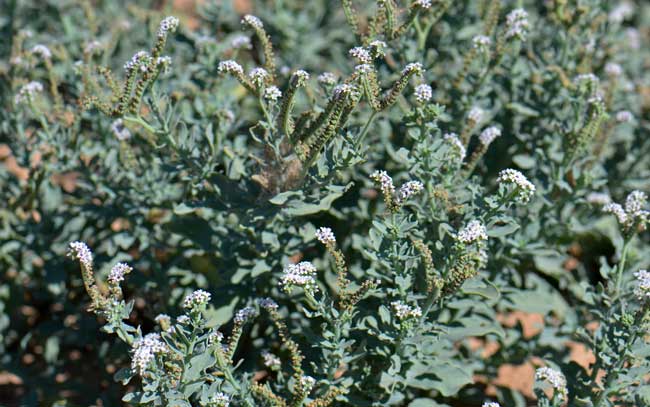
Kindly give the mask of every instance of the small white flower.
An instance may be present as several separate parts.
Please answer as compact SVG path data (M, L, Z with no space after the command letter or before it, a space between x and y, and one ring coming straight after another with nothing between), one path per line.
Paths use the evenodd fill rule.
M627 196L625 205L625 209L626 213L630 216L635 216L642 211L642 208L646 205L647 201L647 196L643 191L634 190Z
M116 119L111 125L111 130L115 136L118 140L123 141L127 140L131 138L131 134L124 124L123 119Z
M355 72L359 73L360 74L366 74L372 72L373 68L372 65L368 64L361 64L355 66Z
M316 283L316 274L317 270L313 264L309 262L304 261L296 264L291 264L285 267L280 282L281 287L285 292L290 293L294 287L301 287L308 293L312 294L318 291L318 287Z
M299 382L300 386L303 390L303 392L308 394L313 388L316 382L316 381L313 377L309 376L302 376Z
M330 86L336 84L337 80L337 78L333 73L329 72L324 72L317 77L318 82L324 85L328 85Z
M256 315L256 312L254 308L250 307L246 307L236 312L234 319L235 324L236 324L240 325L245 323Z
M344 98L350 96L356 95L358 93L358 89L355 85L349 84L344 84L346 83L342 84L341 84L334 87L333 92L334 96L335 96L339 98Z
M488 36L482 35L478 35L472 38L473 47L481 52L484 52L488 51L491 44L491 40Z
M169 32L175 32L179 25L179 19L173 16L168 16L162 20L159 26L159 29L157 34L159 38L166 37Z
M432 1L430 0L415 0L414 3L415 6L425 9L427 9L431 8L432 4Z
M154 319L155 322L162 326L165 325L169 325L171 322L171 318L169 315L165 314L158 314Z
M432 87L427 84L419 84L415 89L415 98L418 103L423 104L427 102L432 98L433 94Z
M302 86L309 80L310 76L308 72L304 70L300 69L299 69L292 73L292 77L296 82L299 86Z
M481 406L484 407L501 407L499 403L495 402L486 402Z
M422 309L418 306L413 307L406 304L401 301L392 301L391 304L393 311L395 315L399 320L403 320L411 318L418 318L422 316Z
M479 136L479 140L482 145L486 147L490 145L497 137L501 136L501 130L498 128L493 126L487 128L481 132Z
M209 397L208 400L208 405L211 407L229 407L230 403L230 397L224 393L222 392L217 392Z
M252 45L251 41L249 37L244 35L238 35L231 40L231 47L235 49L251 49Z
M218 330L214 330L209 333L207 340L208 345L212 345L216 343L220 343L222 342L224 337L222 333Z
M534 185L519 171L512 169L505 169L500 172L496 181L500 184L512 184L518 189L517 200L523 203L527 203L534 194L536 189Z
M315 235L318 241L325 245L335 244L336 240L335 236L332 231L331 228L327 227L321 227L316 230Z
M626 40L625 42L629 48L634 49L639 49L641 46L641 36L639 31L635 28L627 28L625 31L625 36Z
M556 370L546 367L541 367L536 370L535 375L535 379L539 381L543 381L551 385L558 393L562 398L566 398L568 394L566 384L566 380L563 374Z
M383 194L389 196L387 195L393 196L395 189L392 178L388 175L386 171L380 170L375 170L370 176L371 179L379 184Z
M132 267L124 263L120 262L114 265L110 271L107 279L109 283L114 284L114 285L119 284L119 282L124 280L124 276L132 271Z
M453 133L448 133L443 136L443 139L453 147L454 152L454 156L461 162L465 159L466 155L466 148L464 147L457 134Z
M621 23L626 20L632 17L635 12L635 8L633 4L627 1L623 1L615 6L610 12L608 16L609 21L616 24Z
M124 64L124 69L127 73L130 72L134 69L138 68L142 71L146 71L148 69L148 65L151 61L151 57L148 52L142 50L134 54L132 58Z
M176 320L179 324L188 324L190 321L190 317L186 315L180 315L182 316L178 316Z
M387 44L383 41L379 40L374 40L370 42L369 47L372 53L372 57L375 58L382 57L386 55L385 49L387 48Z
M278 309L278 305L275 301L270 298L261 298L257 300L258 305L263 308L269 310L276 310Z
M597 86L600 81L598 77L592 73L584 73L586 74L581 74L577 75L574 79L574 84L579 87L582 86L593 87Z
M424 74L424 69L422 63L418 62L414 62L416 63L411 63L407 64L405 68L402 71L402 75L407 75L412 74L420 76Z
M183 301L183 308L194 310L197 310L207 305L211 298L211 294L203 290L199 289L186 296Z
M257 17L253 15L247 14L242 18L241 23L243 25L247 25L254 28L261 29L263 28L263 24L261 20Z
M478 107L474 107L469 111L468 116L468 120L475 125L481 122L482 119L484 115L484 111L482 108Z
M271 86L267 88L266 88L264 92L264 98L275 102L276 101L283 96L280 90L275 86Z
M636 279L634 291L634 295L636 296L639 301L644 301L650 299L650 273L646 270L640 270L634 273Z
M353 48L349 50L349 55L355 58L363 64L369 64L372 62L372 58L370 52L366 49L363 47L359 47L359 46Z
M243 75L243 69L241 65L235 61L231 60L221 61L218 65L217 71L221 74L228 73L232 74Z
M628 219L627 215L625 211L621 205L617 203L608 203L603 208L603 212L612 214L616 217L619 224L624 225L626 224Z
M84 48L84 53L91 54L92 54L96 51L102 48L102 44L98 41L95 40L87 42Z
M506 39L515 38L524 41L529 30L530 24L528 18L528 13L523 9L519 8L512 11L507 15L506 20L506 31L505 35Z
M43 91L43 86L40 82L32 81L22 86L14 98L15 104L19 105L25 103L31 103L35 94Z
M612 62L608 62L605 66L605 73L611 77L618 77L622 75L623 73L623 69L619 64Z
M33 54L38 55L42 58L45 59L51 59L52 55L52 54L50 50L47 46L40 44L38 44L33 47L30 52Z
M92 253L88 247L84 242L76 241L69 244L69 249L68 256L79 261L84 267L88 269L92 269L93 259Z
M260 87L262 87L265 83L268 77L269 76L267 71L263 68L257 67L250 71L249 75L248 75L251 80L255 86Z
M280 358L273 354L267 351L263 351L262 354L264 366L274 369L280 368L281 364L281 362Z
M157 354L168 353L168 346L160 339L160 335L156 333L150 333L134 342L132 348L133 354L131 368L139 374L142 375L146 370L154 359Z
M622 111L621 111L616 114L616 118L617 122L622 123L627 123L631 122L635 119L633 115L630 111L624 110Z
M586 198L587 202L588 202L595 205L605 205L611 203L611 198L607 193L593 192L589 194L588 194Z
M402 203L409 199L412 196L422 191L425 186L419 181L408 181L399 188L398 195L398 202Z
M458 233L455 238L460 242L464 244L471 244L476 242L489 240L488 239L486 227L478 220L472 220L462 229Z

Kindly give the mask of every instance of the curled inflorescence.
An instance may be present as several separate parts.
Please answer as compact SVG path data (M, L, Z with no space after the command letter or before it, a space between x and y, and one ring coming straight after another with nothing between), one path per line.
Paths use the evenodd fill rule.
M417 102L421 104L428 102L432 98L433 94L432 87L427 84L419 84L415 89L415 97Z
M634 273L636 279L634 290L634 294L638 299L640 301L647 301L650 297L650 273L646 270L640 270Z
M336 243L336 239L334 234L331 229L332 228L325 227L321 227L315 231L315 236L322 244L327 245L333 244Z
M110 271L107 279L109 283L114 284L119 284L119 282L124 280L124 276L132 271L132 269L129 265L120 262L113 266Z
M93 262L93 257L92 253L88 247L84 242L76 241L69 244L69 249L68 256L79 261L83 265L87 268L91 270Z
M155 333L150 333L144 337L135 341L133 344L133 352L131 368L139 374L142 375L146 370L154 359L156 355L168 352L168 347L161 339L159 334Z
M556 370L552 369L548 367L541 367L536 370L535 375L535 380L543 381L551 385L553 388L562 398L566 398L568 394L566 379L562 373Z
M211 294L203 290L199 289L186 296L183 301L183 308L194 310L200 309L201 307L205 307L211 299Z
M411 318L418 318L422 316L422 309L418 306L411 306L401 301L394 301L390 303L395 315L399 320L403 320Z
M506 33L505 35L507 39L514 38L521 40L525 40L530 26L528 18L528 13L523 9L519 8L512 11L507 15L506 20Z
M175 32L179 25L179 19L173 16L168 16L162 20L159 26L159 29L157 34L160 39L167 36L169 32Z
M509 184L514 186L517 191L517 200L523 203L528 203L534 194L536 189L534 185L519 171L512 169L505 169L500 172L497 179L497 183L505 185Z
M291 264L284 268L282 277L280 281L281 286L284 291L290 293L294 287L301 287L308 293L312 294L318 291L318 287L316 283L316 274L317 270L313 264L309 262L304 261L296 264Z
M443 136L444 140L451 145L454 152L454 156L456 157L458 161L462 162L465 158L466 154L466 149L460 140L457 134L453 133L448 133Z
M486 228L481 221L477 220L471 220L465 227L460 230L456 236L456 239L460 242L466 244L470 244L481 241L484 241L488 239L487 232Z

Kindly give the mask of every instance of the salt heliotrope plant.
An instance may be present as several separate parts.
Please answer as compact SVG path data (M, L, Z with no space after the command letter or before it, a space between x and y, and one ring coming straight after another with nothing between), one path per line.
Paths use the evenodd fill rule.
M7 40L0 45L0 178L3 182L0 237L0 377L10 383L7 405L317 406L638 406L650 404L647 359L648 261L647 204L650 140L647 133L649 5L639 1L386 0L202 2L189 12L171 1L113 2L10 0L0 26Z

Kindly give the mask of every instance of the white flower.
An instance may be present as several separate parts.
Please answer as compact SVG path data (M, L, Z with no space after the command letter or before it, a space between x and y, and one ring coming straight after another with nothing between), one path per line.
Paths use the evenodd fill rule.
M256 300L259 306L265 309L270 310L276 310L278 309L278 305L275 301L270 298L261 298Z
M634 291L634 295L638 298L639 301L642 301L650 299L650 273L646 270L640 270L634 273L636 280Z
M93 259L92 253L88 247L84 242L76 241L69 244L69 249L68 256L79 261L86 269L92 269Z
M302 376L300 379L299 384L302 389L304 393L310 393L313 388L316 382L316 381L313 377L309 376Z
M111 125L111 130L115 136L118 140L123 141L130 139L131 135L130 131L126 128L122 119L116 119Z
M264 92L264 98L265 98L272 101L277 101L282 95L281 91L275 86L271 86L267 88L266 88Z
M611 23L620 23L629 18L633 16L635 12L635 8L633 4L627 1L623 1L614 7L609 13L608 18Z
M50 49L47 46L40 44L33 46L30 52L34 54L40 55L41 58L46 59L50 59L52 56Z
M263 28L263 23L258 17L248 14L242 18L241 23L242 25L246 25L250 26L254 28L261 29Z
M209 407L229 407L230 403L230 397L224 393L222 392L218 392L208 397L208 403Z
M366 49L363 47L359 47L359 46L353 48L349 50L349 55L355 58L363 64L369 64L372 62L372 58L370 52Z
M332 231L331 228L327 227L321 227L316 230L315 235L318 241L325 245L335 244L336 240L335 236Z
M455 151L454 155L459 159L457 160L462 162L465 158L466 154L466 148L464 147L457 134L453 133L448 133L443 136L443 139L451 145Z
M294 287L301 287L308 293L312 294L318 291L318 287L316 283L316 274L317 270L313 264L309 262L304 261L296 264L291 264L285 267L280 282L281 288L286 292L290 293Z
M372 57L375 58L381 57L385 56L385 48L387 48L387 44L383 41L379 40L374 40L370 42L369 47L372 53Z
M30 103L32 100L35 94L43 91L43 87L41 83L36 81L32 81L22 86L18 92L15 96L14 100L17 105L25 103Z
M419 84L415 89L415 97L417 102L421 104L423 104L429 101L432 97L432 87L427 84Z
M618 77L622 75L623 73L623 69L619 64L611 62L608 62L605 66L605 71L609 76L614 77Z
M310 76L308 72L304 70L300 69L299 69L292 73L292 78L295 78L296 83L300 86L302 86L309 80Z
M236 324L240 325L245 323L257 314L254 308L250 307L246 307L236 312L234 319L235 324Z
M484 407L501 407L499 403L495 402L486 402L481 406Z
M398 195L398 200L401 204L412 196L422 191L425 186L419 181L408 181L399 188Z
M611 198L608 194L604 193L597 192L593 192L589 194L588 194L586 198L587 202L588 202L595 205L605 205L610 203L611 202Z
M178 316L177 319L176 319L179 324L187 324L191 321L190 320L189 316L185 315L180 315L182 316Z
M406 75L413 74L420 76L424 73L424 69L422 63L418 62L414 62L416 63L410 63L406 65L406 66L402 71L402 75Z
M134 54L132 58L124 64L124 69L127 73L132 71L133 69L138 68L142 71L146 71L148 67L147 65L152 60L148 52L142 50Z
M621 111L616 114L616 118L617 122L622 123L627 123L631 122L635 119L633 115L630 111L624 110L622 111Z
M186 296L183 301L183 308L194 310L197 310L207 305L211 298L211 294L203 290L199 289Z
M641 36L638 30L634 28L627 28L625 31L625 35L626 39L625 43L632 49L639 49L641 45Z
M415 6L425 9L429 9L432 5L432 1L430 0L415 0L414 3Z
M228 73L240 75L243 75L243 69L241 65L235 61L231 60L221 61L218 65L217 71L221 74Z
M160 314L156 316L154 320L155 322L162 326L165 325L169 325L171 322L171 318L169 315L165 314Z
M612 214L616 217L619 224L626 233L632 232L637 226L644 230L650 214L648 210L643 209L647 203L647 196L643 191L634 190L626 197L625 207L617 203L609 203L603 207L603 212Z
M627 196L625 205L625 209L626 213L630 216L636 217L640 213L647 202L647 196L643 191L634 190Z
M132 348L133 352L131 368L139 374L142 375L154 359L156 355L168 352L168 346L160 339L160 335L156 333L151 333L146 335L146 336L135 341Z
M482 119L484 115L484 111L482 108L478 107L474 107L469 111L468 116L468 120L475 125L479 123Z
M562 373L553 369L546 367L541 367L536 370L535 375L535 380L543 381L549 384L560 394L562 398L566 398L568 392L566 386L566 380Z
M599 78L595 75L592 73L588 73L584 74L581 74L577 75L574 79L574 84L579 87L585 85L583 86L593 87L597 86L599 82Z
M519 8L512 11L507 15L506 20L506 31L505 35L506 39L515 38L524 41L528 32L530 25L528 19L528 13L523 9Z
M159 26L158 34L157 34L159 38L166 37L169 32L175 32L179 24L179 19L173 16L168 16L162 20Z
M500 184L512 184L518 189L517 200L523 203L527 203L535 192L536 188L521 172L513 169L505 169L500 172L496 181Z
M266 81L268 77L268 72L263 68L257 67L250 71L249 75L248 75L252 82L258 87L262 87Z
M251 49L252 47L251 41L249 37L244 35L238 35L231 40L231 47L235 49Z
M280 358L273 354L267 351L263 351L262 353L263 361L264 365L272 369L278 368L281 366L281 362Z
M370 176L371 179L380 184L381 189L383 194L393 196L395 189L392 178L388 175L386 171L380 170L375 170Z
M471 244L480 241L484 241L488 239L487 232L485 227L481 221L477 220L472 220L462 229L458 233L455 238L460 242L466 244Z
M91 54L98 50L102 48L102 44L98 41L95 40L87 42L84 48L84 53Z
M109 283L114 284L119 284L119 282L124 280L124 276L132 271L132 267L124 263L120 262L115 264L110 271L107 279Z
M359 73L360 74L365 74L370 73L373 69L372 65L368 64L361 64L355 66L355 72Z
M486 52L489 48L491 44L491 40L488 36L482 35L478 35L472 38L473 47L481 52Z
M332 85L336 84L337 80L336 76L333 73L329 72L324 72L317 77L318 82L324 85Z
M410 318L418 318L422 316L422 309L418 306L413 307L406 304L401 301L394 301L390 302L396 317L400 320L404 320Z
M495 126L491 126L482 131L480 135L479 136L479 140L482 145L488 147L497 137L501 136L501 130Z
M334 96L341 98L347 97L355 94L358 92L358 88L354 85L350 84L341 84L334 87L333 92Z
M608 203L603 208L603 212L614 214L617 219L618 223L622 225L626 224L628 219L627 215L625 211L621 205L617 203Z
M216 330L214 330L209 333L207 340L208 345L212 345L216 343L221 343L223 340L223 335L220 331Z

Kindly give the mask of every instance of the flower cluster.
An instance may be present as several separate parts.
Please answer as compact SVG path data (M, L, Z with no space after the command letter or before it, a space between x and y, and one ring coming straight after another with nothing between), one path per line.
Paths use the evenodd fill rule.
M207 406L210 407L229 407L230 403L230 396L222 392L217 392L214 394L209 396L207 400Z
M647 301L650 297L650 273L646 270L640 270L634 273L636 279L634 291L634 295L638 298L639 301Z
M214 330L208 334L207 343L209 344L207 345L211 345L222 342L224 338L223 334L218 330Z
M528 19L528 13L523 9L519 8L512 11L507 15L506 20L506 30L505 37L508 39L515 38L524 41L528 32L530 25Z
M238 35L231 40L231 47L235 49L251 49L252 45L251 41L249 37L245 35Z
M183 308L194 310L198 310L207 305L211 298L211 294L203 290L199 289L186 296L183 301Z
M145 51L141 50L134 54L132 58L124 64L124 70L128 73L137 68L144 72L148 69L148 66L151 61L151 57L149 53Z
M469 111L468 116L468 120L474 125L480 123L484 115L484 111L482 108L478 107L474 107Z
M168 16L161 21L157 35L159 38L163 38L167 36L169 32L175 32L179 24L179 19L173 16Z
M482 145L488 147L497 137L501 136L501 130L495 126L491 126L483 130L479 136L479 140Z
M484 407L501 407L499 403L495 402L486 402L481 406Z
M478 50L479 52L484 53L488 51L491 44L491 40L488 36L482 35L478 35L474 37L473 36L472 42L474 49Z
M372 61L371 53L367 49L363 47L358 46L349 50L349 55L353 57L363 64L370 64Z
M245 323L255 316L257 314L254 308L250 307L245 307L238 311L237 312L233 320L235 323L240 325Z
M93 261L93 257L92 253L88 247L84 242L76 241L69 244L69 249L68 256L79 261L85 268L90 269L92 268Z
M460 230L456 236L456 239L460 242L464 244L470 244L481 241L484 241L488 239L487 232L486 228L481 221L477 220L471 220L465 227Z
M332 231L331 228L325 227L321 227L315 231L315 236L319 242L320 242L325 245L335 244L336 240L335 236Z
M641 191L635 190L630 193L626 198L625 207L617 203L608 203L603 208L603 212L613 214L617 219L619 225L623 228L625 233L630 233L634 232L637 226L642 230L644 230L650 214L648 210L643 209L647 203L647 195Z
M431 86L430 86L426 84L419 84L415 89L415 98L418 103L423 104L427 102L432 98L433 94Z
M595 205L600 205L602 206L611 203L611 198L608 193L595 192L591 192L593 193L589 193L586 197L587 202L588 202Z
M337 80L337 76L330 72L324 72L317 77L317 81L321 84L330 86L336 84Z
M390 303L396 316L399 320L403 320L411 318L418 318L422 316L422 309L418 306L413 307L408 305L401 301L394 301Z
M242 18L241 23L243 25L249 26L254 28L261 29L263 28L263 24L261 20L257 17L253 15L247 14Z
M261 87L265 84L268 77L269 76L267 71L263 68L257 67L250 71L249 75L248 75L251 80L257 87Z
M292 73L292 78L295 78L296 82L299 86L303 86L309 79L310 78L310 74L306 71L301 69L299 69Z
M371 179L380 185L380 189L385 196L391 196L395 193L395 189L392 178L388 175L386 171L382 170L375 170L370 176Z
M553 388L563 399L567 397L568 393L566 380L563 374L556 370L552 369L548 367L541 367L536 370L535 375L535 379L539 381L543 381L551 385Z
M231 74L243 75L243 69L241 65L235 61L231 60L227 60L225 61L221 61L218 65L217 69L220 74L230 73Z
M262 354L263 362L265 366L273 370L280 368L281 364L281 362L280 358L273 354L267 351L263 351Z
M534 185L519 171L512 169L505 169L500 172L497 179L497 183L504 185L512 185L516 188L517 194L517 200L520 202L525 203L529 202L531 198L534 194L536 189Z
M36 81L32 81L22 86L19 91L15 96L14 100L17 105L25 103L31 103L35 94L43 91L43 87L41 83Z
M269 310L276 310L278 309L278 305L273 299L269 298L261 298L257 300L258 305L263 308Z
M264 90L264 98L274 102L278 100L278 99L282 97L282 92L275 86L270 86Z
M616 116L616 121L620 123L627 123L631 122L635 119L633 115L630 111L625 110L617 112Z
M47 46L40 44L39 44L32 47L31 52L32 54L39 55L44 59L49 59L53 56L50 50Z
M406 75L413 74L421 76L424 72L424 69L422 63L418 62L414 62L416 63L410 63L405 66L405 67L402 71L402 75Z
M132 348L133 352L131 368L139 374L142 375L146 370L154 359L156 355L168 352L168 347L161 339L159 334L155 333L150 333L144 337L135 341Z
M132 267L124 263L120 262L113 266L109 273L108 278L107 277L108 282L115 285L124 280L124 276L132 271Z
M318 287L316 283L316 274L317 270L313 264L309 262L304 261L296 264L291 264L284 268L282 277L280 281L280 285L285 292L290 293L294 287L302 287L307 293L312 294L318 291Z
M623 73L623 68L617 63L612 62L608 62L605 66L605 71L609 77L618 77L622 75Z
M398 202L403 203L412 196L422 191L425 186L419 181L408 181L399 188L398 195Z
M427 9L431 8L432 4L432 0L415 0L414 3L415 6L425 9Z
M444 140L451 145L454 151L454 155L460 163L465 159L466 153L466 149L460 140L457 134L453 133L448 133L443 136Z

